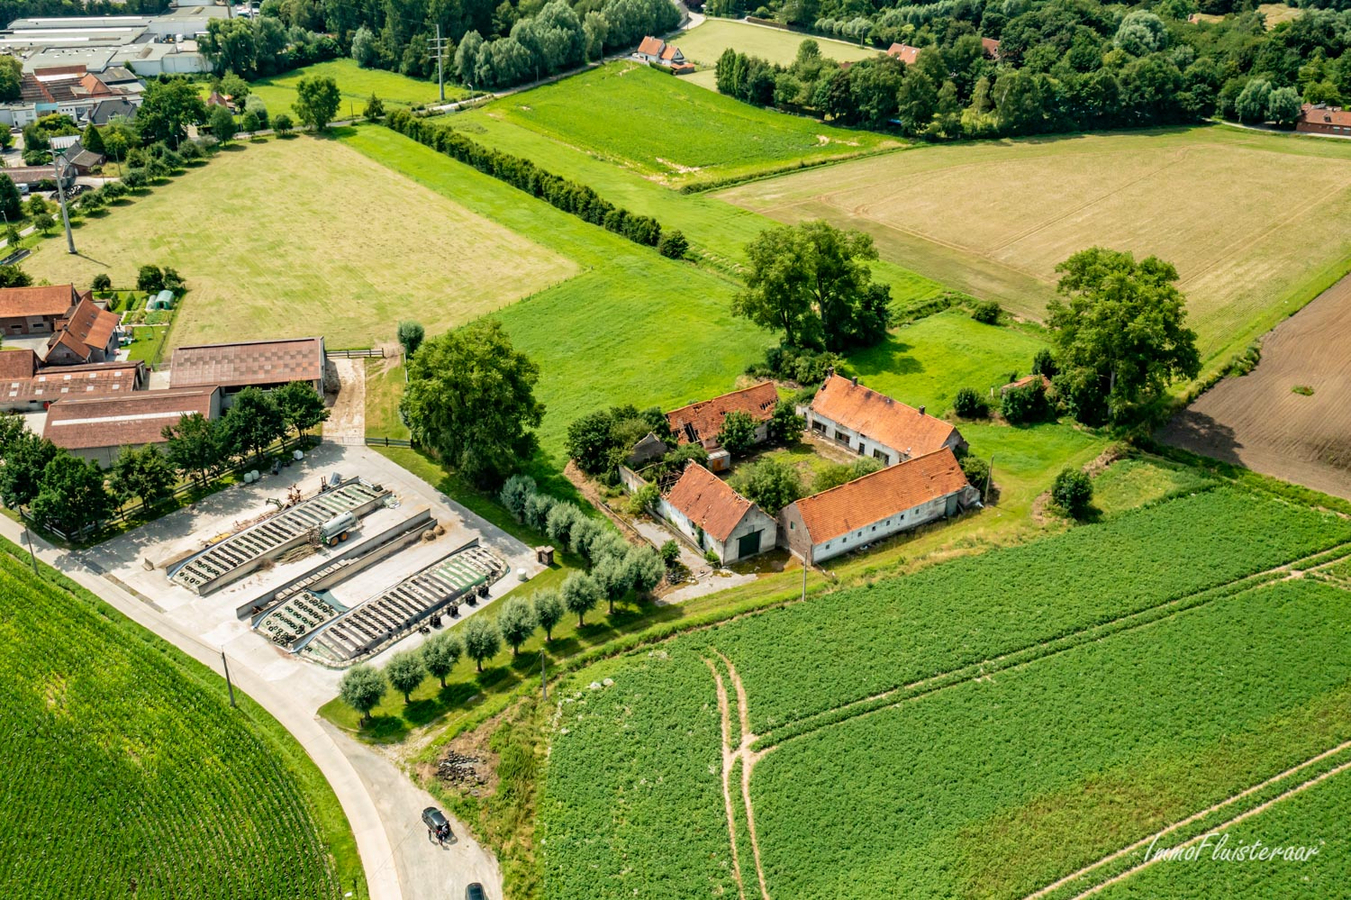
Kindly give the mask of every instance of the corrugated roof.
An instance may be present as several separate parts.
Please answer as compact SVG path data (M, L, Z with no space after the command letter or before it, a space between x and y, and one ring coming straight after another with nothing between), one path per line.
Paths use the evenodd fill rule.
M170 386L174 388L210 385L228 387L285 383L293 381L318 381L323 377L324 357L322 337L178 347L173 354L170 370Z
M726 541L754 504L698 463L690 463L665 498L668 503L718 541Z
M127 393L137 389L138 382L143 381L143 363L126 361L45 367L18 379L0 378L0 402L5 404L54 401L69 396L85 397Z
M720 430L725 416L732 411L746 412L757 421L762 422L770 419L779 399L772 382L764 382L754 386L683 407L667 414L668 421L680 444L712 440Z
M28 287L17 287L0 289L0 318L37 317L62 317L79 301L80 297L71 284Z
M813 411L861 435L912 457L930 453L942 447L955 430L953 424L929 415L841 376L831 374L810 404Z
M919 506L931 500L958 492L969 484L952 450L945 448L864 476L837 487L795 502L813 545L818 545Z
M211 398L217 389L205 387L179 390L140 391L124 395L87 398L63 398L52 404L47 413L44 436L58 446L70 450L98 447L136 446L163 442L162 430L165 426L176 424L182 416L198 413L209 417L211 410Z

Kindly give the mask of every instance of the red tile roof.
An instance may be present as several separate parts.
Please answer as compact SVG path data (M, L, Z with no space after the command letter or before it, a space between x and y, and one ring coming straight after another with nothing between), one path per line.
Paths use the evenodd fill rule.
M986 54L993 59L999 59L999 51L1000 43L997 39L985 38L981 38L982 46Z
M810 404L814 412L874 441L912 457L930 453L944 446L955 430L953 424L929 415L841 376L831 374Z
M712 440L720 430L723 420L728 413L737 410L745 412L758 422L767 421L772 415L779 398L772 382L763 382L752 387L722 395L709 400L688 405L667 414L667 418L680 444Z
M1303 104L1300 120L1304 122L1328 125L1337 125L1351 128L1351 110L1338 107L1309 104Z
M958 492L969 483L951 450L945 448L864 476L837 487L795 502L813 546L818 545L919 506L929 501Z
M664 42L658 38L651 36L645 36L638 47L637 53L647 55L656 56L660 55L664 46Z
M899 60L908 66L913 65L916 61L921 49L909 45L897 43L893 43L886 51L887 55Z
M294 381L317 381L322 379L325 358L322 337L302 338L179 347L174 352L170 369L170 386L174 388L213 385L225 387L278 384Z
M71 284L30 287L0 288L0 318L39 317L62 317L79 301L80 297Z
M89 360L94 350L107 348L120 321L120 316L106 311L97 306L87 293L71 311L61 330L49 341L49 348L53 348L59 343L69 348L82 359Z
M660 54L660 58L665 61L673 60L680 52L676 46L667 44L665 45Z
M135 446L163 442L162 430L167 425L176 424L182 416L197 413L210 417L212 396L218 389L205 387L179 390L141 391L125 395L88 398L64 398L52 404L47 413L44 436L58 446L70 450L104 447Z
M31 378L37 368L37 356L32 350L26 349L19 350L0 350L0 387L4 387L4 383Z
M1020 389L1028 386L1039 380L1045 388L1049 390L1052 385L1051 380L1047 377L1043 375L1032 374L1028 375L1006 384L1000 388L1001 394L1010 390Z
M84 397L120 394L136 390L145 379L143 362L106 362L80 365L45 367L30 375L14 379L0 377L0 405L36 402L50 402L67 397Z
M666 502L704 530L706 534L719 541L726 541L754 504L698 463L690 463L666 496Z

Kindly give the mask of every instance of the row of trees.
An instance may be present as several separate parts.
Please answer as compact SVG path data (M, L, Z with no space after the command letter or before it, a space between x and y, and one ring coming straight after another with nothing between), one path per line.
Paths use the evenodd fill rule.
M604 199L590 186L554 174L540 168L533 161L478 144L462 133L417 117L402 108L389 114L387 125L394 130L547 202L559 209L620 235L638 244L655 247L662 241L662 227L654 218L635 214Z
M716 83L721 92L754 104L815 112L840 124L884 129L894 122L907 134L936 139L1153 125L1197 120L1216 114L1245 121L1293 125L1303 102L1341 103L1351 92L1351 11L1311 10L1269 33L1255 10L1212 24L1190 24L1185 19L1193 7L1184 2L1120 12L1091 0L1059 0L1027 7L1009 18L1010 7L971 0L944 0L938 3L885 10L874 24L865 19L817 18L817 30L873 41L881 48L896 40L921 48L910 67L882 56L843 68L821 57L815 42L805 40L793 65L781 66L728 50L718 62ZM809 4L789 0L780 13L790 22ZM985 52L980 37L1000 39L997 61Z
M209 20L207 32L199 37L199 48L218 71L230 70L246 78L264 77L337 57L342 54L342 47L333 37L297 26L288 26L276 15L256 16Z
M202 486L233 462L258 455L275 441L303 434L329 416L322 399L308 382L295 382L268 393L252 387L241 391L232 407L221 420L210 420L196 413L164 428L165 446L125 447L106 473L94 462L69 454L46 439L26 430L20 415L0 414L0 500L9 509L26 508L36 521L72 537L106 520L120 504L136 499L148 510L170 495L182 478L195 478Z

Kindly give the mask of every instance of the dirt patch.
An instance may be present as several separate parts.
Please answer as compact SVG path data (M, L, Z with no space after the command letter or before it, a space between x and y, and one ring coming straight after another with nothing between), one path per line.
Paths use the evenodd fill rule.
M434 762L419 764L417 774L419 779L428 780L435 778L445 790L481 799L495 795L499 782L497 768L501 758L489 747L489 739L501 722L503 715L499 714L470 731L462 733L450 741Z
M1249 374L1222 380L1157 432L1158 439L1196 453L1342 497L1351 498L1351 408L1344 400L1351 392L1351 290L1351 274L1332 286L1298 313L1285 321L1263 338L1261 362ZM1296 386L1312 387L1312 395L1293 391Z

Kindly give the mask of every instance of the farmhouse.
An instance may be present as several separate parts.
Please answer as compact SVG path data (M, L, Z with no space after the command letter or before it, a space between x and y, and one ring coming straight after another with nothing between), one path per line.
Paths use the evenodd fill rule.
M294 381L310 382L318 392L322 393L326 359L323 339L319 337L294 339L282 339L179 347L173 353L170 369L170 388L199 388L220 386L222 393L222 404L228 407L233 396L246 387L272 389Z
M65 366L102 362L115 359L119 340L120 316L100 308L93 300L91 294L87 292L57 325L57 329L48 342L44 360L49 365Z
M727 415L734 411L745 412L757 422L756 441L761 442L767 438L767 422L772 416L779 397L772 382L764 382L755 386L682 407L667 414L667 419L680 444L699 443L712 452L718 448L717 436Z
M872 456L888 466L943 449L959 452L967 446L959 431L948 422L926 414L924 407L916 409L863 386L855 379L850 379L831 373L808 407L799 408L799 413L805 416L811 434L830 441L862 456Z
M1300 132L1347 137L1351 137L1351 111L1340 107L1323 104L1304 104L1299 118L1296 124L1296 130Z
M161 431L167 426L176 424L184 416L198 413L209 419L218 418L221 410L221 393L218 387L142 391L123 395L85 398L62 398L49 408L44 429L44 437L73 454L110 468L124 446L138 447L166 442Z
M696 462L686 467L680 478L666 495L657 502L657 512L702 552L712 550L725 565L757 554L775 546L777 535L777 523L754 503L739 494L710 471Z
M684 74L688 71L693 71L693 66L689 64L681 51L675 46L667 43L656 37L645 36L633 56L650 64L673 70L677 74Z
M886 52L887 55L904 63L908 66L914 65L918 58L921 49L912 46L900 43L893 43Z
M979 501L977 491L970 486L952 450L944 447L793 503L779 513L779 541L809 564L815 564L934 520L953 515Z
M144 389L148 383L144 363L128 361L53 367L39 367L37 355L30 350L0 352L0 410L22 412L41 410L57 400L76 397L80 398L119 395Z
M0 333L6 336L52 334L57 328L58 322L85 297L92 297L92 293L79 294L72 284L32 287L0 288Z

